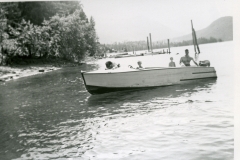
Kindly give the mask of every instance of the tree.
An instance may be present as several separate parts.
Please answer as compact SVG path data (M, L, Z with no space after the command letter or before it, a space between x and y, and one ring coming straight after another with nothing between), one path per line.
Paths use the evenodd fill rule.
M5 18L7 19L7 25L11 25L13 27L17 27L18 25L18 23L20 23L22 19L21 16L21 12L19 8L18 7L18 3L14 2L2 2L0 6L1 6L1 10L4 10L5 14Z
M19 57L23 58L43 57L48 58L50 55L72 61L79 61L84 58L86 54L94 55L99 50L98 48L99 44L95 29L95 23L93 18L91 17L89 22L79 2L18 2L13 5L5 4L4 12L0 11L1 15L8 16L7 22L11 22L5 30L6 36L4 40L4 51L10 61L14 57ZM15 14L9 12L14 9L20 11L20 14ZM2 27L0 31L3 31Z
M98 42L98 40L95 29L95 22L92 16L90 19L90 20L87 30L87 34L85 34L85 37L87 41L88 46L87 47L88 52L89 50L90 56L92 56L96 53L98 45L97 40Z
M58 48L58 56L59 56L65 59L73 61L80 61L86 54L88 52L94 53L93 49L96 44L95 45L96 42L94 38L95 36L94 24L92 22L90 25L86 19L81 17L81 12L82 14L83 10L76 10L74 13L67 16L63 16L57 15L54 16L47 22L51 28L51 37L55 37Z
M4 5L0 3L0 47L1 59L0 64L4 63L3 62L3 55L5 52L3 54L3 44L4 38L5 40L7 36L4 32L6 28L7 24L6 14L7 14L6 8L3 6Z
M42 25L42 24L44 20L48 20L53 16L57 14L62 15L68 15L73 13L76 9L80 9L81 7L80 3L76 1L64 1L66 2L59 1L61 2L53 1L48 1L42 2L38 1L40 2L19 2L19 8L21 11L21 17L28 21L28 20L32 23L36 25Z
M18 56L22 56L33 57L37 56L48 55L48 52L45 50L50 50L51 52L51 48L49 48L49 43L51 42L51 38L48 32L49 32L50 28L47 26L39 26L31 24L30 21L26 22L25 20L21 20L23 21L20 23L18 28L9 27L11 28L9 28L11 35L13 35L15 37L16 43L15 42L18 52L15 54Z

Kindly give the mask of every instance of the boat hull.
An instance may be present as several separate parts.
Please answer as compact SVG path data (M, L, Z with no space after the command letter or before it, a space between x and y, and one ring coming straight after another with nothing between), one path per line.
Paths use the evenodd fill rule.
M217 78L216 70L212 67L178 67L176 68L147 68L140 70L120 71L114 70L99 72L82 72L82 75L84 82L86 88L90 94L99 94L118 91L134 89L139 89L155 87L159 87L179 84L186 83L190 81L201 79Z

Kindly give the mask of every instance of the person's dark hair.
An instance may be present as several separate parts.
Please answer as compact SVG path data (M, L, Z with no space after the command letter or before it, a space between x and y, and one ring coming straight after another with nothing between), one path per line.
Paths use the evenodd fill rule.
M112 69L113 65L112 67L113 63L111 61L107 61L105 64L108 69Z
M185 52L189 50L187 49L185 49Z

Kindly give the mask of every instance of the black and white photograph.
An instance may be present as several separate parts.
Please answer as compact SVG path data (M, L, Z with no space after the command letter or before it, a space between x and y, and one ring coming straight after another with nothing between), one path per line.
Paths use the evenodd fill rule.
M238 74L240 67L239 61L240 43L238 39L240 23L237 15L237 3L232 0L100 0L51 1L0 1L0 160L126 160L233 160L240 156L235 147L239 147L234 136L240 134L239 129L240 118L235 117L239 112L239 86L240 78Z

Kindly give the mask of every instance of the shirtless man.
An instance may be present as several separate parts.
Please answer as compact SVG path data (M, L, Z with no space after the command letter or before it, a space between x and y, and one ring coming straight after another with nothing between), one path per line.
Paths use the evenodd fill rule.
M182 62L185 66L190 66L191 59L198 67L198 65L194 60L193 58L189 56L189 52L187 48L185 51L185 56L183 57L181 57L180 62L180 66Z

